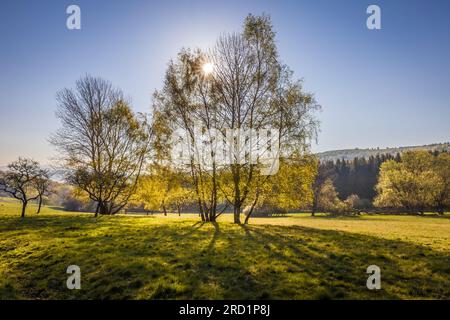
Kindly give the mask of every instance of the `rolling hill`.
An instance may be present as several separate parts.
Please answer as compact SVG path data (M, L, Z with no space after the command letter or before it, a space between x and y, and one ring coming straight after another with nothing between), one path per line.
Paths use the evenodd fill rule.
M351 160L356 157L363 158L368 158L371 156L375 156L378 154L390 154L394 155L408 151L421 150L436 151L443 151L450 152L450 142L440 143L427 145L417 146L392 147L384 148L374 148L358 149L360 148L351 149L335 150L318 153L316 154L321 161L325 161L332 160L334 161L338 159Z

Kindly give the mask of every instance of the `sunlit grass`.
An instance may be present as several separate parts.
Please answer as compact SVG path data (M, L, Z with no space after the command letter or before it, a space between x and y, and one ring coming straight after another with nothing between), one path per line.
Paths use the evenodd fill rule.
M31 206L25 219L21 221L18 204L12 201L0 201L0 298L49 299L262 299L274 298L279 299L344 299L427 298L450 299L450 218L391 216L364 216L360 218L311 218L305 215L282 218L255 218L249 226L232 225L229 216L223 216L217 224L201 223L196 215L176 216L122 216L94 218L92 214L65 213L55 208L46 208L37 216ZM378 265L382 273L382 290L372 292L366 288L366 267L373 264ZM66 290L66 267L72 264L79 265L82 273L81 290Z

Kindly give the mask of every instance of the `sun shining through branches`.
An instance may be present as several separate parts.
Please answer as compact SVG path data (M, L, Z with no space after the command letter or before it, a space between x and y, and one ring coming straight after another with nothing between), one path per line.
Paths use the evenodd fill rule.
M202 69L203 73L207 76L213 73L214 69L214 64L209 62L204 64L203 63Z

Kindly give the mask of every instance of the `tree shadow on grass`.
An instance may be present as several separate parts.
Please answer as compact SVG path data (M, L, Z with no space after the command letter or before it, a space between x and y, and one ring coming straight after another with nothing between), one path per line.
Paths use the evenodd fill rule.
M81 224L79 232L67 237L64 227L56 225L58 232L52 234L58 242L24 253L14 251L8 252L8 258L15 261L11 279L16 286L7 292L17 292L26 298L95 299L257 299L374 299L429 298L448 299L450 290L450 274L449 255L405 242L386 240L358 234L293 226L239 226L229 223L199 223L180 222L168 224L142 225L127 222L121 225L105 221L102 225ZM76 292L65 289L66 269L69 264L79 264L82 271L82 289ZM374 264L381 268L382 290L371 291L366 288L367 267ZM51 237L50 231L39 235Z
M37 215L33 214L32 218L27 216L23 219L13 216L9 216L1 217L0 231L7 231L24 229L33 231L34 230L42 230L47 227L51 226L53 230L59 231L69 227L79 226L81 228L85 228L90 226L94 227L102 223L101 219L96 219L92 217L90 220L88 216L80 216L54 217L47 215Z
M190 230L184 234L180 236L184 237L188 236L195 232L202 227L205 223L206 222L200 221L199 221L195 223L191 226L191 230Z
M206 249L191 250L189 255L180 257L180 260L190 261L190 268L177 275L178 280L185 284L187 290L171 298L201 298L250 299L273 298L281 299L324 298L342 299L351 298L368 298L387 299L428 297L439 298L448 298L449 286L449 256L434 252L426 248L399 241L384 240L368 236L348 234L344 232L317 230L313 228L269 226L241 226L243 234L234 228L222 233L215 227ZM366 286L367 275L366 270L368 266L374 264L381 267L383 276L383 291L369 291Z
M290 228L306 236L294 242L290 235L285 233L286 229L278 227L272 228L270 232L266 228L242 226L246 231L247 236L258 242L278 260L284 260L288 267L286 272L298 271L303 272L312 279L317 279L320 286L324 286L325 297L340 298L386 298L393 299L403 297L426 297L430 295L436 298L448 298L450 290L450 255L435 252L427 248L405 242L386 240L373 237L337 231L327 231L296 226ZM370 265L377 265L382 269L383 290L379 292L370 292L366 287L366 268ZM354 291L355 295L344 290Z
M211 222L214 228L214 232L212 237L208 245L208 248L206 249L208 252L212 252L214 249L215 244L217 240L221 233L219 225L217 222Z

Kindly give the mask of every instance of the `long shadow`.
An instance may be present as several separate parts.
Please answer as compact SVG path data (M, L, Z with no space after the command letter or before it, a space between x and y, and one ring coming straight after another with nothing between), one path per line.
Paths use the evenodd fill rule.
M211 223L214 227L214 231L213 236L210 241L208 245L207 251L209 252L213 252L214 251L214 247L217 240L221 233L219 225L217 222L211 222Z
M325 266L331 270L334 268L334 263L330 263L329 259L318 258L316 257L313 259L318 260L315 268L308 267L308 263L311 259L311 250L307 248L305 243L299 243L298 245L303 247L303 250L291 244L289 240L284 240L280 235L274 236L273 234L256 229L247 225L240 225L249 240L260 245L263 249L268 252L271 257L281 260L295 268L295 271L305 273L310 276L314 276L318 266ZM283 253L287 248L295 254L292 256L288 256ZM253 231L254 235L251 235Z
M322 230L297 226L253 226L211 223L215 230L199 230L206 223L198 222L192 225L156 225L148 229L125 226L87 237L81 235L69 245L66 252L55 255L51 247L41 248L39 252L22 257L16 269L18 280L24 288L25 296L29 298L46 298L53 293L53 297L69 298L74 294L60 288L68 263L82 263L85 288L82 298L112 298L137 297L170 299L183 298L187 299L198 298L252 299L269 298L283 299L304 298L386 298L395 299L406 296L450 299L449 255L405 242L389 240L338 231ZM364 286L367 279L366 267L374 263L382 268L383 291L371 292ZM46 279L56 283L41 291L35 288ZM411 274L411 268L415 264L426 271Z
M248 236L252 231L257 237L251 236L252 240L258 242L274 256L293 265L310 276L317 276L317 271L321 270L322 274L329 273L340 280L355 281L368 265L376 264L385 269L384 274L391 273L389 285L394 286L398 283L409 281L412 285L417 284L415 290L425 285L439 290L444 297L449 297L450 281L449 273L450 267L450 256L433 251L425 247L401 241L384 240L368 236L350 234L346 232L336 231L327 231L297 226L292 227L300 232L323 238L322 241L329 242L330 248L339 248L341 252L334 253L330 250L318 246L305 243L295 243L278 232L282 229L276 230L278 234L274 235L257 227L244 227ZM399 263L403 258L420 260L420 264L425 262L425 268L433 272L436 277L430 277L425 274L421 275L401 274ZM388 298L399 298L395 292L388 291ZM290 257L286 256L283 252L287 249L295 254ZM267 241L275 246L276 250L267 245ZM359 266L359 273L355 273L354 266ZM440 277L446 278L445 284L441 282ZM315 265L307 262L312 259ZM396 256L404 256L398 260ZM312 256L311 251L317 253ZM299 258L302 263L297 262Z
M68 227L72 227L77 226L81 228L85 228L90 226L94 227L99 224L101 218L96 218L87 216L70 216L57 218L49 216L32 214L33 215L26 215L24 219L20 219L20 217L12 217L14 216L2 217L0 219L0 230L7 231L24 229L35 230L41 230L46 227L52 227L53 231L57 232L63 230ZM104 223L102 220L102 224Z
M198 221L191 226L191 230L190 230L180 236L186 237L194 233L203 226L204 226L205 222L202 221Z

